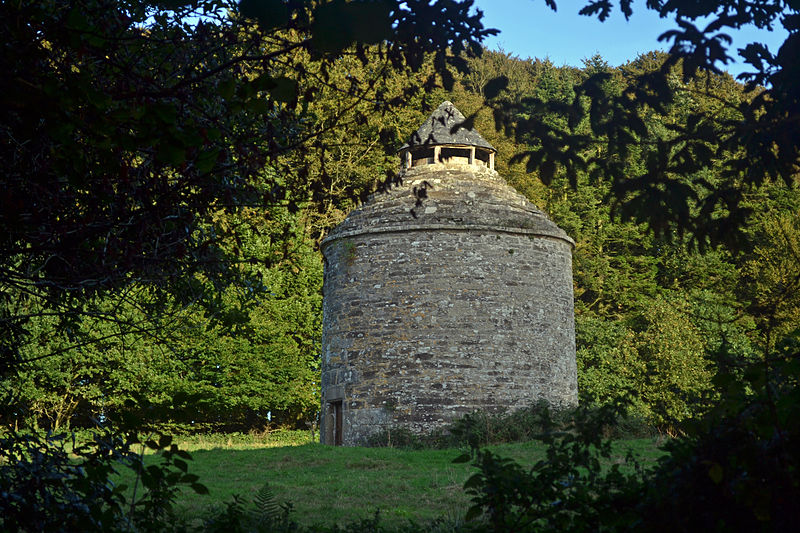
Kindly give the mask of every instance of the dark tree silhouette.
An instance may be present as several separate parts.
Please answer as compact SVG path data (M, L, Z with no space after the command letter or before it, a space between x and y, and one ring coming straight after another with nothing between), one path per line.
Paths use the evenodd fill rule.
M800 168L800 4L793 1L690 1L648 0L645 7L675 21L676 28L661 35L659 39L670 43L669 56L658 72L642 72L622 91L614 91L607 72L599 71L575 87L576 95L571 105L551 104L531 97L517 104L503 100L502 93L493 99L498 122L520 138L533 137L540 146L516 157L527 162L529 171L538 170L545 183L561 172L571 176L578 169L609 180L612 184L610 199L623 217L647 222L656 233L689 232L697 244L722 243L734 245L751 212L741 204L747 191L769 181L796 187ZM731 59L730 38L725 32L747 26L767 29L781 24L789 33L779 50L770 50L761 43L751 43L736 52L753 70L738 77L747 83L748 99L720 99L717 111L692 110L686 124L665 124L668 134L655 134L645 119L659 116L678 103L679 95L687 93L687 81L705 73L718 73ZM605 20L617 6L627 18L632 15L633 1L592 0L579 13ZM541 119L545 111L561 115L567 127L559 128ZM640 171L632 175L628 163L635 159L644 163ZM703 171L716 166L719 170L711 181ZM591 137L578 131L587 121L591 127ZM548 6L556 10L555 0L545 0Z
M464 68L462 53L480 53L480 39L494 31L482 28L479 15L468 14L471 2L439 1L318 2L267 0L122 1L80 0L47 2L19 1L0 3L0 26L4 39L0 57L0 157L4 163L0 176L0 359L5 367L14 360L32 310L24 302L37 298L68 322L81 315L85 301L106 291L142 283L171 293L180 300L202 299L196 279L201 276L213 290L236 280L239 251L222 247L226 231L211 220L212 213L231 213L244 206L289 202L284 185L264 177L263 167L280 155L305 148L323 128L336 127L340 114L315 127L304 105L315 98L314 85L331 84L326 67L345 54L375 62L374 76L341 88L355 103L391 68L419 70L425 57L432 56L442 82L451 82L450 67ZM374 101L376 112L402 102ZM312 57L322 69L309 69L300 57Z

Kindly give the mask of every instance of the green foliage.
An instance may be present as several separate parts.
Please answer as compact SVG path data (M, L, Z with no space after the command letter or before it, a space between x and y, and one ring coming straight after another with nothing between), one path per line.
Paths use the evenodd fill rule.
M793 2L760 0L746 6L708 1L690 5L680 2L649 1L644 9L656 10L661 17L674 17L676 27L659 37L673 44L666 55L651 54L623 67L621 77L593 58L589 60L582 79L574 85L572 99L554 100L538 96L497 98L492 101L499 124L519 139L533 136L540 144L523 153L530 170L536 170L546 183L561 172L572 178L577 172L603 178L611 184L610 200L624 219L647 224L656 235L689 234L698 245L716 244L737 245L749 220L747 193L769 182L795 187L799 168L797 108L799 96L796 55L800 42L799 7ZM789 33L780 50L773 53L755 42L739 50L739 55L755 70L739 77L748 83L744 88L720 70L728 60L730 40L723 30L751 25L764 29L780 23ZM616 2L604 0L590 2L579 13L605 20ZM627 19L632 14L632 2L624 1L617 3ZM547 3L555 10L555 0ZM701 20L705 28L694 26Z
M75 435L7 432L0 438L0 529L11 531L171 531L173 524L172 506L180 487L189 487L200 495L208 492L195 475L188 473L189 454L177 448L168 436L142 442L132 434L106 426L96 430L86 442L76 443ZM114 484L111 477L124 469L132 471L135 483L132 491L126 492L127 486ZM145 465L143 453L145 447L159 454L159 463Z
M478 471L463 486L474 502L467 514L468 520L483 516L494 531L588 531L605 530L690 531L712 529L731 531L794 531L800 522L797 504L800 494L800 459L798 442L800 353L800 330L785 337L764 359L747 363L725 343L711 358L718 365L714 380L720 397L704 415L686 428L686 435L668 442L664 449L668 452L654 469L645 470L635 465L633 472L620 470L618 463L604 469L600 458L609 457L611 443L602 439L603 429L620 412L610 408L579 413L572 427L556 427L543 412L543 435L538 438L548 445L546 457L527 471L514 461L473 446L472 452L458 458L459 463L471 460Z
M800 217L796 213L797 203L793 202L781 209L771 206L758 214L759 223L752 228L751 248L741 268L746 297L749 301L749 310L756 318L762 331L770 333L771 339L764 338L763 342L771 348L774 341L800 327Z
M500 174L542 208L577 242L573 257L579 386L582 402L603 404L627 397L632 411L668 433L679 433L685 421L702 416L712 399L708 353L712 353L724 342L734 343L746 359L796 326L795 286L797 261L793 235L799 198L798 189L770 181L741 189L741 205L735 216L745 217L746 225L737 232L737 248L692 245L705 238L707 227L696 233L680 221L701 215L701 200L691 203L690 209L654 232L653 220L672 210L676 205L648 205L642 217L627 218L621 208L617 175L588 163L599 157L617 165L621 176L635 176L649 172L649 153L660 142L673 142L675 128L688 127L693 115L706 114L725 120L741 120L738 109L748 102L747 88L723 74L682 79L669 54L646 53L614 69L597 56L586 59L583 68L556 67L542 60L523 60L501 52L491 52L470 60L472 72L460 78L461 91L450 97L469 112L487 103L495 109L490 120L485 111L472 112L487 138L504 153L520 154L506 165L499 159ZM640 107L638 131L625 146L627 153L614 153L606 143L623 143L614 127L633 126L610 102L601 103L601 97L613 99L640 89L642 78L666 76L674 98ZM724 183L726 154L709 166L673 175L677 187L702 185L703 194ZM484 101L484 89L491 79L501 80L506 89ZM731 213L721 207L709 215L717 222ZM513 110L512 121L502 111ZM571 139L580 144L568 148ZM557 162L546 169L548 159Z
M176 435L175 440L179 443L180 447L189 451L212 449L240 449L286 447L291 446L300 446L314 442L319 439L312 438L310 430L300 430L278 429L259 433L255 432L243 433L239 432L225 433L197 433Z
M464 488L471 497L472 505L466 515L468 521L485 515L490 529L496 531L594 531L605 528L613 529L616 524L623 524L630 520L630 514L642 480L642 473L631 455L632 473L624 473L619 464L614 464L609 468L604 465L612 453L610 441L603 440L603 428L614 423L615 411L611 408L591 411L576 411L570 425L555 424L546 409L541 410L539 423L543 431L537 438L547 445L547 456L527 470L512 460L503 458L488 450L472 447L471 453L457 457L456 462L470 462L479 470L466 481Z
M82 320L80 336L97 340L62 352L61 348L73 345L66 335L53 335L53 317L32 320L32 333L37 342L24 347L21 354L31 362L21 368L15 377L4 382L3 389L16 397L18 411L3 420L10 424L21 414L33 424L47 428L88 425L94 419L133 409L151 424L182 424L197 431L219 428L246 430L268 426L267 412L275 423L291 425L313 417L318 405L317 353L320 330L322 265L300 228L297 216L273 212L272 227L253 225L259 233L241 232L237 241L260 263L242 266L269 291L230 288L219 294L215 307L229 324L209 324L208 309L195 304L169 316L152 318L144 312L148 305L149 291L131 289L126 297L135 304L107 299L95 306L113 312L120 325L100 317ZM150 333L124 331L125 323L146 324Z
M646 7L676 18L679 29L663 36L674 43L669 54L648 53L616 69L594 56L575 69L497 52L466 60L458 52L477 52L484 29L466 2L120 2L3 2L0 19L7 45L0 57L0 131L4 171L0 180L0 418L4 426L87 427L92 419L134 414L160 426L261 428L268 411L282 424L312 417L317 406L316 359L319 332L321 265L312 243L376 186L396 183L394 150L433 106L446 97L455 101L503 154L519 156L497 163L502 175L542 207L575 238L576 316L581 395L586 402L611 406L628 394L632 412L670 433L683 433L634 514L652 519L652 529L713 527L786 529L797 520L782 502L796 499L796 341L788 334L798 327L798 237L797 4L756 1L751 6L650 2ZM574 428L541 426L532 411L506 416L470 415L449 434L431 436L439 444L458 438L480 444L546 434L551 452L532 472L483 451L474 454L482 473L470 487L476 506L498 527L609 528L610 498L625 511L616 519L629 520L630 493L641 482L596 467L607 450L592 416ZM13 431L3 449L4 526L22 524L23 510L52 523L56 512L99 529L165 527L176 484L191 483L181 456L168 445L153 470L129 458L146 496L130 507L108 483L111 457L131 451L125 440L79 450L76 464L58 442ZM790 32L784 47L775 54L754 43L740 53L755 69L744 87L716 69L727 53L720 30L749 22L763 28L779 20ZM245 504L234 499L219 524L240 524ZM385 443L419 445L416 436L387 430ZM605 19L614 2L597 0L582 11ZM740 511L728 518L712 514L720 504ZM713 21L701 32L693 22L708 14ZM378 529L378 516L352 528ZM619 2L627 17L632 4Z
M583 401L603 404L619 400L626 397L634 397L634 381L645 374L642 362L639 359L633 339L633 332L619 321L613 322L601 319L588 318L577 323L576 335L580 341L577 360L578 364L579 393ZM637 398L634 405L634 410L641 411L645 409Z
M374 89L391 68L419 72L425 57L436 62L425 81L453 79L448 67L463 68L462 54L480 53L479 39L492 33L461 2L238 2L231 0L168 2L89 0L22 1L0 3L0 26L5 40L0 57L0 158L4 164L0 184L0 421L5 427L89 425L90 418L142 415L150 424L199 419L208 424L231 422L243 427L263 426L269 411L285 424L312 415L317 402L314 372L320 298L321 266L293 215L310 200L307 165L285 172L292 153L308 152L313 140L336 126L342 117L334 112L319 118L310 106L321 86L334 87L347 107L369 100L369 114L393 108L422 89L419 83L391 103ZM166 515L176 483L190 482L183 460L171 448L162 452L163 463L136 471L147 496L135 502L129 514L143 517L140 523L126 525L116 493L109 486L110 456L128 456L127 441L114 443L72 469L66 455L46 441L26 440L13 431L3 464L3 497L10 505L3 526L23 525L21 508L53 529L169 529ZM351 78L344 93L328 72L345 56L370 69L377 54L385 66L362 79ZM53 482L25 498L26 479L42 470ZM265 220L282 226L283 233L265 227ZM101 469L83 468L96 460Z
M715 356L722 368L715 381L722 398L705 418L694 427L687 437L675 441L668 446L669 453L652 473L653 482L645 492L640 512L643 528L663 530L717 528L734 531L791 531L800 524L797 503L800 499L800 458L798 442L800 353L799 332L795 331L780 342L775 350L762 360L745 365L741 374L723 366L728 362L742 360L725 345Z
M406 449L477 448L505 443L526 442L539 439L543 433L555 430L566 431L576 418L593 416L597 417L610 407L586 406L578 408L554 410L545 403L538 403L528 407L505 413L492 414L480 411L467 414L444 427L427 434L415 434L402 427L387 428L370 436L366 446L377 447L392 447ZM601 427L602 435L607 438L628 439L652 436L657 431L647 423L649 419L628 413L624 416L606 417L606 424ZM619 403L625 395L621 395L615 402L605 402L606 404Z
M449 430L458 445L476 447L499 443L527 441L542 430L539 421L539 413L543 410L547 410L547 406L538 404L525 409L517 410L507 414L491 415L484 412L477 412L466 415L452 424Z
M663 431L680 434L660 468L614 485L612 481L592 479L594 465L583 462L595 454L591 440L567 438L569 452L555 439L540 472L527 470L486 450L474 451L474 464L480 469L467 488L473 497L472 516L484 515L491 530L645 529L663 531L719 528L734 530L792 530L797 527L797 481L792 431L784 424L796 425L796 349L776 358L775 342L796 327L796 228L799 192L787 175L796 172L796 142L784 153L791 154L780 169L783 182L743 177L733 186L728 166L745 152L713 145L720 139L691 139L703 114L727 128L748 121L738 113L752 103L752 95L725 75L681 78L675 55L647 54L615 70L592 57L582 72L564 71L575 79L575 97L551 93L530 99L507 92L492 99L497 123L519 143L531 145L525 152L531 176L512 176L516 186L544 208L577 242L574 258L579 387L583 402L611 405L623 398L631 402L628 411L647 417ZM511 66L495 66L476 58L486 78L510 78ZM640 107L637 114L616 99L629 97ZM693 247L692 243L725 242L733 247ZM519 72L520 59L494 56L493 61L512 63ZM709 161L701 143L708 143L718 159ZM613 501L604 501L603 485L608 482ZM587 465L577 475L568 471L572 464ZM551 185L545 190L532 181L536 178ZM536 94L530 76L527 94ZM672 167L659 177L662 163ZM509 121L503 111L513 110Z
M711 388L711 374L706 368L709 364L703 353L702 336L689 320L685 309L681 309L682 304L680 300L656 300L652 305L646 328L638 340L638 353L645 366L644 380L637 395L650 410L651 418L660 426L667 426L691 417L693 413L692 405Z
M269 484L265 483L256 493L250 505L245 505L239 496L234 496L232 500L226 503L225 508L222 512L216 513L204 521L203 530L210 532L230 532L234 533L245 532L282 532L297 531L299 526L290 519L293 506L289 503L278 503Z
M2 173L0 272L0 370L4 375L20 364L20 348L30 341L30 322L45 313L58 318L59 333L76 337L82 317L104 317L115 325L122 324L90 304L109 294L119 297L130 286L145 286L160 294L161 303L197 303L209 309L209 317L227 327L238 317L218 308L217 294L228 286L258 288L252 272L237 266L255 259L236 245L241 225L228 223L249 207L284 206L294 213L325 176L325 172L311 174L307 165L287 165L295 154L329 149L323 135L354 117L384 112L403 103L437 79L452 79L449 68L464 69L464 60L456 55L480 53L479 40L490 33L462 2L383 2L261 3L220 0L179 3L95 0L57 1L3 3L0 14L7 43L0 61L5 73L2 83ZM425 58L433 57L434 67L401 91L386 91L384 81L395 71L420 73ZM339 107L320 116L313 103L325 99L324 87ZM168 314L176 310L153 304L147 311ZM346 77L347 68L366 70L366 75ZM441 20L441 25L419 24L430 17ZM126 333L140 325L127 323Z

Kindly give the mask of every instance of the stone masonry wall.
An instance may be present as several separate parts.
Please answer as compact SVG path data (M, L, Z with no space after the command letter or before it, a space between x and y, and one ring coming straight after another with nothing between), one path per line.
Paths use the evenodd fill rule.
M416 432L428 431L475 409L494 411L521 408L541 398L557 405L575 404L577 399L571 260L572 244L567 240L519 230L454 227L431 230L382 230L342 236L324 243L325 268L322 373L323 406L321 436L330 432L329 401L342 401L343 445L359 444L370 434L390 426L404 426Z

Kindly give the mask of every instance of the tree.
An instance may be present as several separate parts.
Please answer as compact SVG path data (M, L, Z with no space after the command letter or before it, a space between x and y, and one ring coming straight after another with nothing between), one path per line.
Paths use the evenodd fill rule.
M336 89L358 103L391 68L417 70L431 53L438 76L424 82L451 81L449 66L464 67L460 53L480 53L479 40L494 31L482 28L479 15L468 15L471 2L437 1L320 2L203 0L158 2L94 0L33 2L20 0L0 4L4 42L0 64L3 68L0 158L5 162L0 187L0 347L3 373L16 364L29 318L46 314L58 316L61 327L72 331L94 295L139 283L170 293L179 304L209 298L201 288L218 289L238 278L234 265L246 258L219 245L225 231L211 217L219 210L233 214L243 206L286 203L295 208L296 197L287 198L285 186L275 181L256 182L263 168L279 156L301 148L338 123L341 113L322 123L307 120L306 103L313 101L319 86L330 85L329 68L346 56L371 64L370 76ZM321 62L316 70L293 60L299 50ZM374 112L388 109L393 102L372 98ZM367 59L367 46L378 49ZM408 96L422 87L408 87Z
M91 307L113 311L117 322L87 316L80 322L80 337L96 341L61 351L71 345L67 335L54 332L54 317L32 317L29 327L31 341L21 348L21 356L26 362L4 385L15 399L15 411L7 418L0 415L0 425L34 427L55 431L91 426L93 420L106 419L127 413L140 415L150 427L179 427L184 431L235 430L259 430L271 423L289 425L313 418L319 407L317 363L321 330L321 305L322 263L302 224L305 215L288 213L287 208L272 208L268 219L257 209L244 210L225 223L233 223L245 217L253 219L240 225L236 235L249 256L259 258L258 263L242 265L267 288L257 296L246 295L246 288L232 286L217 294L217 320L209 322L206 309L198 305L188 306L177 313L156 318L144 316L148 293L144 287L131 288L126 301L136 303L135 307L108 294ZM152 324L158 335L147 335L140 331L125 331L123 323Z
M699 245L722 243L735 245L750 213L745 196L747 191L768 181L794 188L800 168L800 154L797 141L800 136L800 69L796 60L800 51L800 6L796 2L759 0L752 2L721 1L679 2L656 0L647 2L647 8L657 11L663 17L674 17L677 29L666 32L660 39L673 42L668 55L658 70L637 73L621 92L609 87L610 73L599 71L575 86L575 97L569 105L545 105L541 99L529 98L518 104L496 99L497 119L520 137L533 132L540 138L553 140L526 154L530 170L538 169L545 183L550 181L560 167L570 174L578 170L607 177L612 183L610 197L623 217L645 222L658 234L689 233ZM763 44L751 43L738 53L754 70L739 77L748 83L744 99L737 92L727 95L713 84L723 65L730 60L726 30L750 24L763 29L780 23L790 33L778 52L768 50ZM686 123L663 122L664 133L654 136L646 117L663 117L686 96L698 94L718 99L718 112L689 109ZM525 115L519 121L520 107L543 106L563 117L565 127ZM579 13L605 20L617 3L607 0L590 1ZM632 1L623 0L617 4L627 18L632 14ZM714 181L708 181L705 171L718 165L720 169ZM630 173L634 159L643 163L637 172ZM706 18L711 21L701 30L694 25ZM587 137L582 129L588 123L593 134ZM555 0L546 0L547 5L556 10ZM699 82L688 83L699 75Z

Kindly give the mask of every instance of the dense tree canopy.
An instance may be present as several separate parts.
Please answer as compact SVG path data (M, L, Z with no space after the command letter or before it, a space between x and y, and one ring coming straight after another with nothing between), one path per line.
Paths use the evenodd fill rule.
M675 20L676 28L659 37L672 43L667 58L658 69L629 69L630 84L616 84L607 71L598 70L575 85L572 98L554 103L531 94L520 101L503 101L502 94L495 104L499 120L518 137L533 136L539 143L524 154L529 170L537 169L548 184L559 171L573 177L579 170L611 179L611 197L622 216L646 223L658 233L687 232L700 244L725 242L734 245L751 212L744 197L747 191L768 181L794 186L800 169L800 155L797 140L800 136L800 5L792 1L681 1L651 0L645 7ZM766 29L781 24L789 35L778 51L770 51L762 44L752 43L737 52L753 69L740 77L748 83L746 93L721 91L716 76L730 59L730 39L724 31L750 25ZM617 3L607 0L589 1L580 13L605 20ZM662 121L658 132L648 123L648 117L665 117L675 106L684 106L686 121L675 123ZM690 104L694 95L718 99L716 106L700 109ZM627 18L632 14L633 2L624 0L617 4ZM561 120L554 122L541 117L556 114ZM555 0L545 0L555 10ZM590 135L583 129L588 120ZM713 180L707 173L714 168ZM695 25L708 22L702 29Z
M696 65L686 58L685 36L670 34L677 42L670 54L647 54L615 69L596 56L577 69L493 52L465 61L457 52L472 51L485 31L463 3L259 2L106 3L88 0L80 5L4 3L9 34L32 52L23 58L3 56L14 75L6 80L4 157L13 162L4 175L2 313L4 363L19 357L30 362L15 392L29 407L28 415L51 427L120 406L133 395L160 404L176 395L209 405L202 421L261 420L270 409L296 417L313 410L319 283L311 243L342 218L349 206L397 171L392 151L442 98L454 99L501 152L498 170L575 236L576 305L582 393L586 401L606 401L631 393L640 412L667 429L691 414L710 387L704 352L732 339L746 351L775 341L794 327L794 196L775 199L791 164L757 180L731 173L731 161L748 153L719 142L747 120L774 89L744 85L714 71L716 56ZM232 388L232 375L247 376L264 392L259 401ZM686 243L729 241L736 234L736 256L722 248L688 253ZM438 16L453 32L434 36L409 28ZM263 314L276 304L305 310ZM396 22L373 26L360 23L365 18ZM791 7L762 13L775 19ZM278 377L268 369L277 364L287 370Z
M45 313L56 313L64 324L85 313L86 302L99 293L139 283L162 289L181 302L208 299L202 288L220 289L243 274L233 266L249 259L236 248L221 246L221 241L235 234L216 223L219 212L233 213L245 206L287 205L293 209L306 198L288 192L289 177L279 181L264 174L264 168L297 149L307 149L315 138L337 127L345 113L367 98L370 113L384 112L435 79L451 80L450 65L463 69L461 52L476 53L485 31L478 16L468 15L470 4L450 1L310 2L201 0L170 2L88 0L55 2L8 1L0 4L3 44L0 63L5 74L0 82L3 170L0 180L0 348L5 371L27 335L27 319ZM429 53L438 76L390 94L377 87L390 71L418 71ZM340 108L318 121L308 107L325 86L339 94ZM348 55L366 67L363 78L331 79L330 66ZM313 189L320 178L304 173L300 188ZM30 307L31 302L46 302L47 310Z

